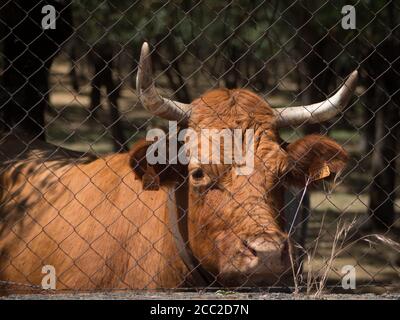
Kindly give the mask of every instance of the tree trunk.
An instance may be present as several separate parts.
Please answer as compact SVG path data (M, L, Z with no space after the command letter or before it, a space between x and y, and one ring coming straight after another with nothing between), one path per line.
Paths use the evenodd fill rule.
M68 50L69 59L71 64L71 68L69 74L71 85L75 92L79 94L80 92L79 76L77 70L76 64L78 59L77 54L77 47L76 40L74 40L70 42L67 52Z
M336 76L331 71L326 61L328 56L332 54L332 49L330 37L327 35L322 39L312 39L319 36L313 30L309 30L306 37L311 44L314 44L312 50L303 61L301 65L304 91L303 98L303 104L310 104L324 100L329 96L329 88ZM321 124L311 124L304 127L305 134L317 133L321 132Z
M396 179L397 174L396 169L396 163L398 143L400 136L400 93L398 89L398 84L400 81L400 62L397 54L400 50L400 42L395 36L388 39L378 47L377 47L368 64L370 68L369 72L376 81L377 95L385 98L382 104L378 106L379 110L376 115L375 128L375 138L374 153L372 163L372 173L373 181L370 190L370 196L369 211L371 214L373 223L376 228L382 230L386 230L391 227L394 222L395 211L394 207Z
M127 149L125 136L123 131L123 127L119 110L118 99L120 95L120 91L121 83L115 83L112 73L114 56L112 46L109 42L103 44L99 44L94 47L91 53L91 62L93 63L94 71L94 75L91 81L91 99L90 110L94 116L101 107L101 88L103 85L106 89L110 115L110 127L112 138L113 136L114 151L126 151Z
M388 108L383 108L377 113L375 127L376 125L375 147L372 164L372 168L373 182L370 189L370 199L369 210L371 213L374 226L381 230L387 229L391 227L394 221L395 183L396 173L395 166L395 162L397 154L397 142L399 118L394 116L396 110L388 111L392 109L389 105Z
M59 51L62 44L72 34L72 15L69 1L43 1L43 5L31 0L13 0L0 8L0 20L1 36L3 40L4 71L1 81L2 89L1 98L3 129L8 130L19 128L40 139L45 139L45 129L44 112L48 105L49 87L48 81L50 67L55 56ZM43 30L41 26L42 19L46 15L41 13L41 8L47 4L53 5L59 15L56 19L56 28Z
M373 148L375 143L375 111L376 107L379 103L378 98L377 100L378 92L372 81L366 81L366 86L368 90L365 94L365 108L362 109L363 113L363 125L362 130L360 151L364 155L368 155L373 152Z
M108 97L110 114L111 122L111 133L113 137L114 149L115 152L123 151L127 151L128 147L126 144L127 140L125 136L123 128L123 124L121 120L121 115L119 110L118 99L120 95L120 84L115 84L111 76L106 83L107 93Z

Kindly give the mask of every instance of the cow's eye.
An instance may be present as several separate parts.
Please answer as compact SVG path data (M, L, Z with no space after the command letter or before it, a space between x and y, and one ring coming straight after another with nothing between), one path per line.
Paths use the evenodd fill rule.
M199 168L196 168L191 174L192 178L196 180L203 179L204 177L204 173L203 169Z
M210 189L212 185L212 182L210 176L201 168L194 168L190 173L191 181L191 185L193 189L194 192L201 196L206 194Z

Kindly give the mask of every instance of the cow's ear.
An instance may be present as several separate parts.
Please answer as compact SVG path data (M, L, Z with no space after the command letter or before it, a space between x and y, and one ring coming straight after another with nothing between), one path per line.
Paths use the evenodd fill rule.
M186 167L180 164L169 164L167 159L166 164L149 164L146 157L148 148L155 142L144 140L144 139L135 143L132 147L129 153L130 155L130 164L136 176L136 178L142 180L143 190L159 190L160 185L174 181L179 182L184 180Z
M288 158L285 175L286 176L285 180L291 184L303 186L307 180L310 182L326 179L340 173L344 168L348 159L347 153L341 146L331 139L320 135L308 135L286 146Z

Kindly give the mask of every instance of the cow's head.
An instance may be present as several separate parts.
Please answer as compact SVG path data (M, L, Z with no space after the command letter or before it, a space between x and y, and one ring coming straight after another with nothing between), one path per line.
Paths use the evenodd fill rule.
M289 241L285 226L285 218L283 214L283 197L285 187L293 184L303 186L310 182L327 178L339 172L344 168L347 156L343 148L329 138L318 135L310 135L289 144L285 143L279 138L278 128L323 122L335 116L349 101L356 86L357 72L353 72L344 85L328 100L311 105L285 108L271 108L268 103L254 93L243 89L219 89L208 92L190 104L184 104L163 98L157 93L152 76L149 48L146 42L142 48L137 79L137 87L143 105L153 114L169 120L175 120L197 132L201 137L202 129L234 130L241 129L244 134L248 128L254 131L254 165L247 175L240 172L240 166L234 163L204 164L191 157L187 168L189 177L189 210L188 225L190 245L194 254L207 270L217 275L222 283L232 285L274 284L290 269L289 250ZM221 150L225 147L221 139Z

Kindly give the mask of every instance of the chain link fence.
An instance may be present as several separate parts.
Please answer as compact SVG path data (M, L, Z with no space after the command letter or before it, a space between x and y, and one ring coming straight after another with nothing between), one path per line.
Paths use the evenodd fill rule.
M228 294L232 291L327 293L368 293L399 292L400 282L398 172L397 164L400 115L399 102L399 5L394 1L196 1L37 1L7 0L0 5L1 77L0 93L1 127L0 285L3 294L54 289L80 293L90 291L172 289L171 294L177 291L204 289ZM187 127L198 133L205 129L254 130L253 169L249 175L237 174L234 164L182 163L171 157L171 144ZM326 122L310 120L318 117L320 104L301 121L276 120L285 115L281 108L309 105L326 100L344 83L353 70L358 70L358 83L348 104L332 99L323 104L334 108ZM166 163L149 163L148 152L154 144L145 137L157 128L166 133ZM152 95L152 77L160 95ZM176 132L171 131L171 120L178 120ZM142 73L138 88L135 80L138 73ZM353 85L347 81L343 93Z

